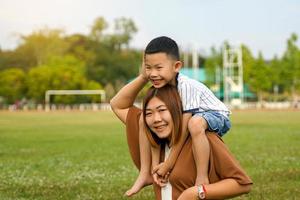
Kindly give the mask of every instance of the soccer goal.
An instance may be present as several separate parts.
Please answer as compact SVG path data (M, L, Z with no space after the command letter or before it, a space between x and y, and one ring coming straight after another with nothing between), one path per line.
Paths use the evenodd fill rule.
M106 97L105 92L104 90L47 90L45 94L45 111L50 111L50 99L51 95L91 95L89 94L96 95L100 95L101 101L105 101Z

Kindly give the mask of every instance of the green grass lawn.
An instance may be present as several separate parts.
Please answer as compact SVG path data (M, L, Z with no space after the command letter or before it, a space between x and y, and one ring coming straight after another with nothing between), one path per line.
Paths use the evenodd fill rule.
M137 176L137 172L130 158L126 141L124 126L110 111L96 112L0 112L0 199L20 200L31 199L47 199L51 200L62 199L67 200L72 199L104 199L115 200L124 199L123 194L131 185ZM250 194L237 198L241 199L300 199L300 112L286 111L234 111L232 117L233 127L229 133L223 138L238 160L254 181L254 185ZM153 199L152 187L148 187L133 198L134 200Z

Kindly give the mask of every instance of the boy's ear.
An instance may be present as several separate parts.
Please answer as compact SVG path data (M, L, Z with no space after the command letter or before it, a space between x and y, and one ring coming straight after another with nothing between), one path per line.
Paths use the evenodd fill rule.
M175 72L179 72L179 71L183 65L184 64L180 61L176 61L174 64Z

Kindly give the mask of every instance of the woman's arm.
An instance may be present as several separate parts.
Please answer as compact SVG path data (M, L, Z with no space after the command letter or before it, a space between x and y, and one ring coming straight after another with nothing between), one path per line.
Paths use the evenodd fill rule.
M228 178L230 179L224 179L215 183L205 185L206 192L205 199L222 199L231 198L242 194L249 193L251 189L251 184L243 185L239 184L235 179ZM187 189L182 193L178 199L179 200L199 200L198 193L198 189L197 185Z
M154 173L153 169L158 165L159 165L160 157L161 146L160 145L157 147L151 146L151 154L152 162L151 160L152 169L151 171L153 179L155 183L161 186L160 183L159 179L158 174Z
M129 108L133 105L134 101L138 94L146 84L149 81L141 74L131 82L126 85L111 99L110 104L112 109L119 119L124 123L125 123L127 114Z

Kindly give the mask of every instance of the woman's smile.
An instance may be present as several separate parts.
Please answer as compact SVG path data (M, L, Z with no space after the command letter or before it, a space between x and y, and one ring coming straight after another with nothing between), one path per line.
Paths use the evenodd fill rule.
M163 131L163 129L164 131L167 126L167 124L161 124L163 125L154 126L155 129L159 132Z
M163 102L159 99L157 97L153 97L149 102L146 109L146 122L151 130L160 138L168 138L170 135L172 131L173 127L173 123L171 115L164 102Z

